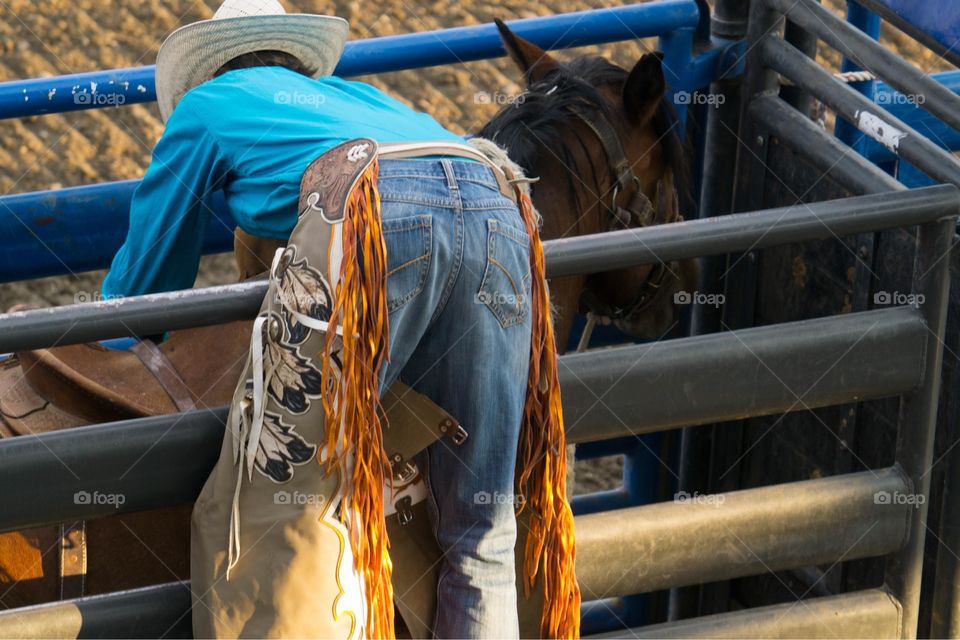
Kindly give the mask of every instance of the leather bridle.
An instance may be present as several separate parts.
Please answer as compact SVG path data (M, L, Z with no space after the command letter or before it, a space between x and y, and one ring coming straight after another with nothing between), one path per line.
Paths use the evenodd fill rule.
M641 181L634 171L615 128L608 118L598 111L587 112L577 109L572 113L592 131L603 147L614 186L610 202L604 204L609 217L607 230L635 228L681 221L675 185L663 177L658 181L655 195L656 206L643 190ZM602 302L590 291L584 292L583 303L596 315L616 320L627 319L642 312L658 300L671 271L664 262L654 266L635 298L625 305L613 306ZM632 193L626 206L621 206L618 201L620 194L629 192L632 186Z

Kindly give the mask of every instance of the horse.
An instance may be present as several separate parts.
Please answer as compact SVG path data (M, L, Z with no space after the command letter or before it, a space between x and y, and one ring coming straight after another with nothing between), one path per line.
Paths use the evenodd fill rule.
M496 21L508 53L525 75L528 86L521 100L501 110L478 134L506 147L512 160L540 180L532 185L532 200L543 218L542 238L551 239L680 220L676 194L685 184L684 149L664 95L665 87L659 54L644 55L629 72L600 57L580 57L562 65L533 44L514 35L504 23ZM0 534L0 609L58 600L73 595L90 595L189 578L189 515L192 504L160 510L115 516L85 523L86 540L92 561L79 569L66 563L77 524ZM550 282L559 350L567 344L576 313L583 306L593 314L609 318L618 328L636 337L658 337L674 325L677 311L670 292L691 284L696 274L691 263L626 268L585 276L557 278ZM184 380L201 408L229 403L233 384L214 390L210 383L237 365L239 349L217 349L205 361L208 373ZM277 244L243 237L237 246L256 247L254 255L237 255L241 276L251 276L269 263ZM170 340L185 345L179 352L191 354L214 327L172 333ZM52 429L119 419L96 402L80 420L61 422ZM30 388L42 410L59 409L76 416L75 407L59 407L49 387ZM142 415L176 411L160 402L139 407ZM249 323L237 323L236 334L249 337ZM73 571L86 570L78 586L77 574L63 575L65 565ZM116 560L129 556L152 567ZM85 345L91 359L101 347ZM21 363L38 359L30 354L20 354ZM231 355L218 365L212 355ZM100 382L106 384L112 376L106 374Z
M687 151L681 137L675 112L666 97L661 53L644 54L629 71L599 56L582 56L562 64L538 46L513 34L504 22L496 20L507 53L525 76L526 89L476 134L499 144L527 175L540 177L532 186L532 199L542 218L541 238L548 240L673 222L683 219L679 212L680 198L688 199ZM559 351L566 350L576 313L581 309L637 339L660 339L677 326L679 308L672 294L695 289L698 273L696 260L621 268L583 276L556 278L550 282L551 299L556 311L555 330Z

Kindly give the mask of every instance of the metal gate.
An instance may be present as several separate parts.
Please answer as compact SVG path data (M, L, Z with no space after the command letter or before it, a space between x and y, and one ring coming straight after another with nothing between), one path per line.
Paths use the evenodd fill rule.
M850 194L894 194L916 184L958 183L960 164L948 150L955 149L960 101L954 93L955 71L929 76L879 44L880 21L856 2L849 2L847 23L814 0L719 0L715 11L747 38L746 73L739 82L711 86L743 98L735 108L711 112L705 166L713 169L705 179L703 199L710 215L788 204L800 210L819 200ZM787 318L888 308L890 295L907 292L913 256L921 260L913 229L880 233L868 232L815 244L799 240L784 248L751 251L707 263L705 287L719 287L728 296L722 314L701 313L697 329L705 332L779 322ZM924 482L922 505L913 515L913 551L894 562L844 563L842 573L831 564L778 574L775 580L709 585L698 593L680 592L671 600L671 612L680 615L723 607L735 595L767 586L780 593L838 593L857 585L882 586L903 602L903 637L957 635L955 563L950 560L957 547L954 514L944 496L957 494L942 468L956 441L956 316L960 293L954 286L950 295L951 321L945 339L950 385L941 396L942 419L933 463L917 469ZM902 404L858 401L791 419L739 421L685 434L685 448L711 471L687 473L685 487L743 486L784 475L777 467L793 456L809 456L803 471L831 474L861 468L884 456L877 443L894 440L900 448L905 441ZM815 62L819 43L839 52L843 58L842 72L866 70L868 74L839 76ZM808 115L816 101L837 114L836 136L830 135ZM866 5L896 4L915 14L924 8L895 0L865 0ZM937 257L957 271L956 255L948 249ZM769 431L783 434L777 444L762 442ZM721 170L732 154L737 156L736 169ZM764 597L738 599L743 606Z

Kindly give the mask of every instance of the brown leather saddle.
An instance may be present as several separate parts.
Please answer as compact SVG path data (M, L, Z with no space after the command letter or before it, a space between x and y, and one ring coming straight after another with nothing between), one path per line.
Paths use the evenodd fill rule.
M96 342L20 352L0 363L0 437L33 434L95 423L222 406L230 403L236 382L242 372L249 344L253 321L240 321L173 332L167 340L158 345L146 340L127 351L106 348ZM237 228L235 236L235 256L240 281L246 280L266 271L277 249L285 245L282 241L252 236Z
M129 351L110 349L95 343L80 344L21 352L0 364L0 433L5 436L33 434L88 424L170 413L191 409L216 407L229 403L246 356L251 325L248 320L216 326L204 327L171 333L170 339L159 345L144 340Z
M245 321L175 332L161 346L145 341L126 352L91 343L20 352L0 362L0 437L23 436L91 424L228 404L246 357L251 322ZM149 512L126 514L2 534L4 554L0 561L0 571L18 575L26 570L33 580L18 580L7 588L0 606L20 606L144 586L189 576L189 522L192 506L186 503ZM41 553L42 569L24 558L30 553ZM136 571L118 569L116 558L125 558Z

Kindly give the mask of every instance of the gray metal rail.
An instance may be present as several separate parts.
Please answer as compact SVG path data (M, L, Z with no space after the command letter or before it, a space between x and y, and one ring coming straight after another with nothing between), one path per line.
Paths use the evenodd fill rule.
M855 400L896 395L916 387L921 381L927 329L918 310L901 307L688 338L567 356L559 360L565 419L570 441L583 442L656 432L661 430L827 406ZM717 380L717 372L723 372L723 381Z
M737 640L744 638L868 638L874 640L894 640L899 637L899 605L891 595L878 589L833 596L807 599L802 604L792 603L757 608L590 636L589 638L637 638L641 639L726 638ZM15 612L0 613L0 623L10 637L25 638L158 638L190 638L189 584L172 583L101 596L97 596L33 607ZM135 610L136 616L126 615Z
M746 638L860 638L874 640L897 640L900 632L900 608L894 597L879 588L832 596L806 599L801 603L796 602L755 608L655 625L588 636L595 639L629 638L639 640L672 639L723 639L740 640Z
M749 104L747 111L749 115L792 149L822 171L826 172L833 181L846 187L856 194L870 194L904 190L905 186L861 155L856 153L833 136L828 136L808 117L788 105L780 98L768 95L754 98Z
M901 495L910 491L908 479L897 469L885 469L705 496L691 496L680 502L660 503L581 516L576 519L577 553L577 574L584 600L639 593L799 567L886 554L899 549L907 541L912 504L889 504L876 495Z
M227 410L223 409L215 411L205 410L138 419L0 440L0 503L0 531L10 531L34 526L150 509L194 501L213 467L223 438ZM109 504L96 501L94 493L123 495L122 504ZM86 491L92 496L90 500L77 499L77 493ZM43 500L37 500L37 487L43 487Z
M946 87L932 79L928 73L907 62L891 50L881 46L862 31L848 22L837 17L826 8L812 0L765 0L772 8L785 15L793 23L827 43L849 59L880 77L903 94L922 95L924 108L955 129L960 130L960 98Z
M88 638L192 638L191 600L189 582L160 585L0 612L0 635L6 638L54 638L63 639Z
M545 242L548 275L556 277L615 269L628 266L762 248L788 243L926 223L960 210L960 192L950 186L943 185L891 194L876 195L670 224ZM251 318L257 313L267 287L263 281L33 310L0 315L0 353L133 335L151 335L173 330Z
M876 105L861 94L855 91L788 43L777 37L766 37L760 45L764 62L833 109L843 117L892 151L905 158L939 182L960 185L960 164L954 156L927 139L901 120Z
M857 234L861 232L927 223L952 214L960 201L960 193L950 185L940 185L922 189L857 197L683 222L552 241L545 248L549 276L561 276L588 273L634 265L760 249L795 242Z
M925 361L927 328L919 311L904 306L888 309L565 356L559 366L568 436L575 443L656 432L668 428L820 407L854 400L898 395L920 385ZM13 530L71 519L84 519L193 501L215 463L224 432L226 409L159 416L0 440L0 530ZM76 491L124 495L123 505L75 501ZM45 486L45 500L36 501L35 486ZM713 371L725 371L725 384L717 384Z

